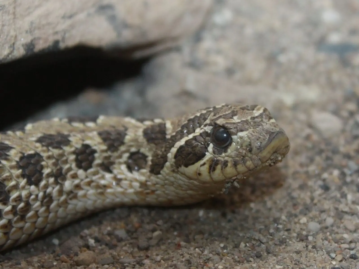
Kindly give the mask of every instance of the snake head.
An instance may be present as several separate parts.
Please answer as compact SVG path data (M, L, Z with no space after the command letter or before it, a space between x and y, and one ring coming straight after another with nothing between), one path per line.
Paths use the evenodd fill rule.
M175 168L180 173L191 179L203 182L224 182L249 176L267 167L273 166L284 158L288 152L290 147L289 140L283 129L278 125L266 108L256 105L247 106L223 105L209 109L203 114L197 114L197 118L205 114L205 118L193 133L184 138L175 145L172 155L175 161ZM193 124L194 119L189 119L190 124Z

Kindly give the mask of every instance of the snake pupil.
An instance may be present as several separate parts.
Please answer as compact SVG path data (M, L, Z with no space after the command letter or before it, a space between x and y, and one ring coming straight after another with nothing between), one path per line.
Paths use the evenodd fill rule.
M215 146L225 148L223 147L227 147L231 142L232 141L230 133L224 128L222 127L216 127L218 128L214 128L212 134L212 144L213 142Z

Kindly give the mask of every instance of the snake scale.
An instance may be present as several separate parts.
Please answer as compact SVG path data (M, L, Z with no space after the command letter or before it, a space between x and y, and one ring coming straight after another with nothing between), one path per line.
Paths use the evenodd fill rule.
M276 122L266 108L256 105L229 105L225 104L204 109L195 113L168 120L159 119L147 120L106 116L87 118L78 118L55 119L28 124L22 129L0 133L0 251L6 250L23 243L91 213L113 207L124 205L145 205L168 206L195 203L220 193L238 179L247 177L260 170L280 162L289 151L289 140L285 133Z

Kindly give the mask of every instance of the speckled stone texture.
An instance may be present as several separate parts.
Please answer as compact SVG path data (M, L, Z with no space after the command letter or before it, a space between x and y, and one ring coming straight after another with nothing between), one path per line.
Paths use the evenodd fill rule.
M0 4L0 27L1 31L0 48L0 63L41 52L56 51L80 45L85 45L93 47L100 47L106 50L115 50L135 46L142 46L142 54L147 54L170 47L198 29L202 23L211 5L211 0L194 1L188 0L174 0L170 1L162 0L81 0L65 2L57 0L16 1L7 0L2 0Z
M196 205L178 208L120 208L101 213L71 225L57 232L1 256L0 268L219 268L253 269L264 268L316 268L359 269L359 10L359 1L300 0L244 1L215 0L212 12L203 29L176 49L160 55L149 62L140 77L118 83L108 90L90 88L73 100L55 105L29 119L34 120L56 116L79 115L89 116L100 113L143 117L176 115L188 110L223 102L258 103L267 107L291 139L291 152L280 166L242 183L240 189L234 189L227 195Z

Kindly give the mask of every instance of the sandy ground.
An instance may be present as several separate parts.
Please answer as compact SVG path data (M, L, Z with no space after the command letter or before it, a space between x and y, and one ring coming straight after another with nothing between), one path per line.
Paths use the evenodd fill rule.
M261 103L268 108L290 137L291 151L283 163L270 171L244 182L240 189L233 189L230 194L196 205L178 208L120 208L101 213L70 225L52 234L2 255L0 268L258 268L359 268L359 15L359 2L354 0L346 1L307 0L237 1L216 1L204 29L179 47L158 56L150 61L138 77L117 83L108 89L88 89L74 99L56 104L31 119L70 115L109 114L139 116L172 116L188 110L225 102Z

